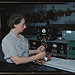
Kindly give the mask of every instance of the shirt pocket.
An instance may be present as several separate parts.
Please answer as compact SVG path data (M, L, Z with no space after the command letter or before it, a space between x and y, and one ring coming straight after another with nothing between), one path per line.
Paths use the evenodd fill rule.
M22 57L24 53L25 53L27 52L19 47L18 48L17 54L21 57Z
M21 41L17 41L16 50L17 48L17 53L20 57L25 53L26 53L25 49L23 47L23 43L22 45Z

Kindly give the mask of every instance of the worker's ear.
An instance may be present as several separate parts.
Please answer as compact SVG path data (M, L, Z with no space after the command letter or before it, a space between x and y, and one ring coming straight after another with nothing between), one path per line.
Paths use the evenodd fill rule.
M15 23L14 25L15 29L17 26Z

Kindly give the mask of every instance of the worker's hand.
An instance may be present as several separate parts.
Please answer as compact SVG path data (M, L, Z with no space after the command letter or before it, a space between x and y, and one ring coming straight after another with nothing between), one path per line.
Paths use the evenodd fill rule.
M47 54L44 52L45 51L41 52L36 55L37 59L45 58L43 57Z
M33 63L35 64L42 65L43 64L43 60L37 60Z
M41 46L37 49L37 53L43 52L45 48L43 44L42 46Z

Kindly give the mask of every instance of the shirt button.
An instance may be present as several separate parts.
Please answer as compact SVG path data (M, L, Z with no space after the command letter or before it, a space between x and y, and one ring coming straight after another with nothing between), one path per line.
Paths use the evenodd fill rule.
M21 48L22 50L22 47Z

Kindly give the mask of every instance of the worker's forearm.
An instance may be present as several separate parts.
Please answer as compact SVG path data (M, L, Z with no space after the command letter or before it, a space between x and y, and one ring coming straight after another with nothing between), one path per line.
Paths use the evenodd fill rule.
M34 54L39 52L36 50L29 50L29 54Z
M35 55L36 56L26 57L19 57L15 62L17 65L20 64L26 63L39 59L39 57Z

